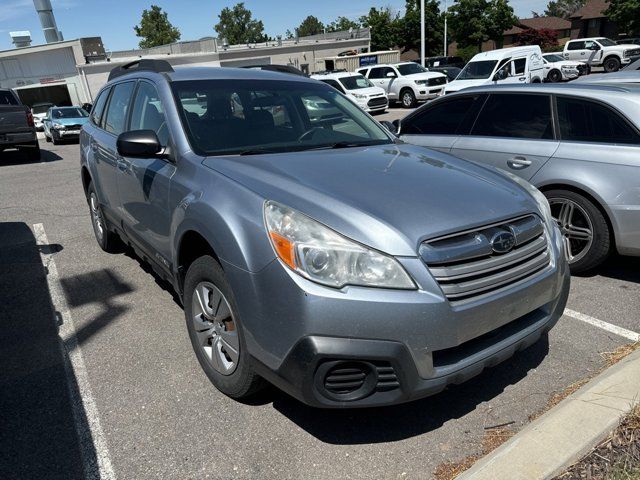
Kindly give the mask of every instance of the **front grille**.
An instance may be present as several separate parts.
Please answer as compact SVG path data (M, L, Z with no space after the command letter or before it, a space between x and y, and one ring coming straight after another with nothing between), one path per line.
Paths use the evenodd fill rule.
M78 124L76 125L65 125L65 129L68 130L80 130L82 127L82 125Z
M368 101L367 105L370 107L379 107L385 105L387 105L387 99L384 97L381 97L377 98L373 98Z
M324 381L324 385L325 389L335 395L342 395L354 392L361 388L364 384L368 371L363 368L363 364L354 362L352 363L340 363L329 370L326 375Z
M420 255L439 284L448 301L459 303L474 300L533 277L547 267L551 261L546 235L540 218L535 215L529 215L509 221L424 242L420 247ZM499 240L509 241L513 244L511 249L507 247Z
M445 84L447 79L446 80L446 76L444 76L440 77L432 78L428 79L428 85L431 86L436 86Z
M631 49L626 52L626 56L628 57L640 55L640 49Z

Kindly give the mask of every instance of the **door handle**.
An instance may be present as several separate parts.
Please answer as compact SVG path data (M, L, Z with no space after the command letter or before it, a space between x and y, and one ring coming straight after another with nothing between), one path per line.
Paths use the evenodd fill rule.
M582 52L581 55L583 56L587 53L584 52Z
M518 170L526 168L532 164L532 162L525 157L523 156L515 156L507 162L508 166L513 169Z
M122 172L126 172L128 169L129 164L128 162L124 160L119 158L116 163L117 165L118 170L119 170Z
M526 79L526 77L519 77L519 81L525 81Z

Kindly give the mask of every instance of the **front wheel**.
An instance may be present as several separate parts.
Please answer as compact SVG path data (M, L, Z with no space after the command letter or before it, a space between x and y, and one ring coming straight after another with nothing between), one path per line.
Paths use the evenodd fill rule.
M550 204L552 215L560 230L567 259L572 273L581 273L594 268L604 262L611 250L611 232L603 214L591 200L575 192L564 190L551 190L544 193Z
M562 75L560 71L558 70L553 70L548 74L547 78L549 82L556 83L561 81L562 79Z
M402 106L405 108L411 108L415 106L416 102L416 98L414 92L410 89L404 89L401 94L401 98Z
M89 203L91 219L95 237L98 244L104 252L113 253L117 253L121 251L123 246L122 242L117 234L109 230L108 226L98 199L93 183L90 183L87 190L88 202Z
M190 339L197 358L202 368L215 387L227 396L238 399L246 398L264 387L264 381L254 371L249 361L249 356L245 345L242 327L238 321L238 310L232 290L219 263L209 256L202 256L194 261L188 269L185 280L184 299L185 318Z
M619 59L615 57L611 57L606 59L603 66L606 73L609 73L618 71L620 67L620 60L617 60Z

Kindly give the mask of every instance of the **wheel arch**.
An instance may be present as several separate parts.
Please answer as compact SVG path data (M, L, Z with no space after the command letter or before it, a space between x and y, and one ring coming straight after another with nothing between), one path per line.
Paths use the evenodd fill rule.
M86 165L82 165L81 170L81 178L84 192L86 197L88 196L88 192L89 184L91 184L93 180L88 168Z
M198 258L204 255L208 255L215 259L221 266L224 270L219 257L211 243L195 228L189 228L183 232L177 242L176 259L176 267L178 286L181 294L184 286L184 280L189 266Z
M551 75L551 74L557 72L559 75L560 73L560 80L562 80L562 74L561 70L557 68L552 68L547 74L546 78L549 79Z

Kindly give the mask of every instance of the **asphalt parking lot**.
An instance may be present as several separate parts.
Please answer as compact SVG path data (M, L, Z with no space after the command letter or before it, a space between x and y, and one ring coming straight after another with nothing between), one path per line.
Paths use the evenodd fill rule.
M640 331L640 259L615 257L589 276L574 277L568 307L572 316L565 315L548 337L508 361L438 395L406 405L370 410L326 411L309 408L271 388L249 404L238 403L217 392L200 369L187 336L182 309L167 286L131 253L108 255L95 242L79 175L79 149L77 144L53 146L42 140L43 162L29 163L17 153L5 152L0 158L0 363L4 367L0 375L0 479L82 478L82 467L105 478L213 478L325 479L330 478L430 478L437 465L477 452L487 427L507 423L517 430L557 392L603 367L602 354L631 341L629 336ZM407 111L394 108L377 120L393 120Z

